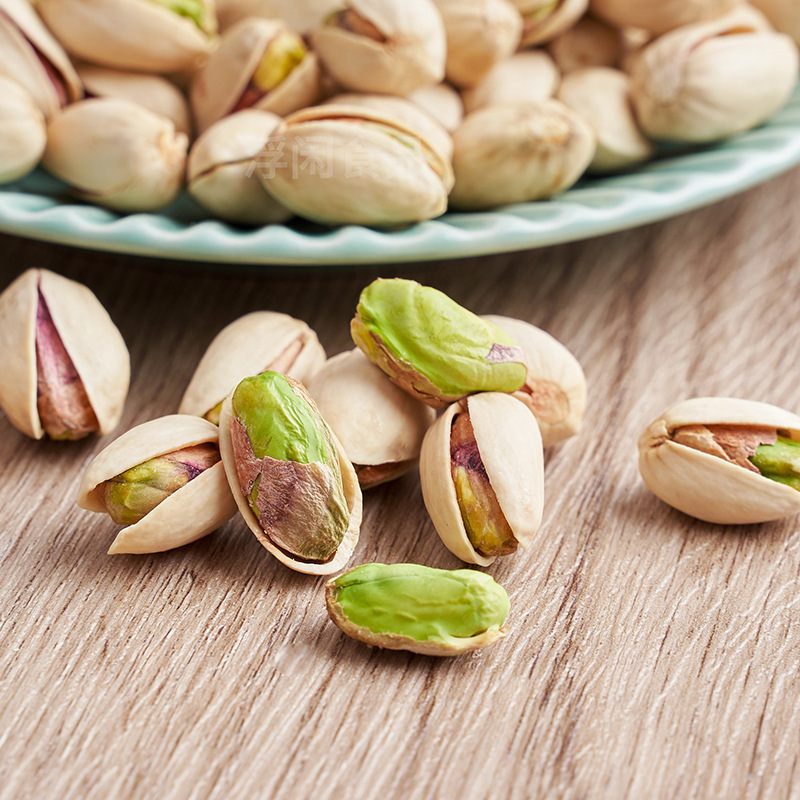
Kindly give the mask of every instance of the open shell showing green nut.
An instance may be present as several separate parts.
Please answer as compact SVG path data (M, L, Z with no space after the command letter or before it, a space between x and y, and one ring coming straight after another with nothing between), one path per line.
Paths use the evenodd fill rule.
M46 270L30 269L12 282L0 296L0 403L11 423L28 436L38 439L46 434L54 439L78 439L95 432L108 433L116 427L121 417L130 379L130 359L124 340L103 306L87 286Z
M126 432L95 457L83 474L78 495L78 506L91 511L109 513L120 524L127 525L117 534L108 554L161 552L193 542L217 529L236 513L236 507L220 460L217 427L197 417L182 415L171 415L146 422Z
M489 576L474 570L441 570L414 564L383 564L373 563L360 566L327 582L325 597L327 611L332 621L346 634L369 645L436 656L453 656L488 646L506 635L505 621L510 609L509 599L504 589Z
M800 512L800 417L773 405L755 401L721 397L704 397L687 400L674 405L650 424L639 439L639 470L647 487L663 501L689 515L710 522L724 524L749 524L777 519Z
M525 405L509 394L484 393L471 396L447 409L428 431L423 442L420 459L420 476L424 503L442 542L454 555L467 562L487 567L497 557L513 553L519 545L526 548L536 535L542 520L544 491L543 450L541 436L536 420Z

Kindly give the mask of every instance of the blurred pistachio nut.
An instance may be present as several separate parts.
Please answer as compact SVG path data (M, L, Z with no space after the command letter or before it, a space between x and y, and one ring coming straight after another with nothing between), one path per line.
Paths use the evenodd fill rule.
M48 126L48 141L43 160L44 168L71 186L74 195L89 202L123 212L158 210L169 204L179 193L183 185L188 140L185 134L177 133L170 121L129 101L116 98L95 98L73 104L52 118Z
M525 202L549 198L571 187L583 174L594 156L596 144L594 132L584 119L555 99L523 105L488 106L469 114L454 135L454 162L455 184L450 196L452 208L464 210L481 210L512 203Z
M633 60L631 67L631 94L635 112L644 133L653 139L697 143L712 142L750 129L764 122L788 101L796 83L798 71L798 49L790 37L771 31L763 17L753 10L743 7L737 11L712 21L685 26L665 34L648 45Z
M231 113L249 108L261 109L282 116L315 103L320 98L320 76L316 55L308 50L301 37L279 20L247 18L227 30L221 38L219 45L193 79L190 92L192 107L199 130L203 131L216 121Z
M521 42L523 46L539 45L552 40L574 26L587 10L589 0L512 0L522 16L523 20L523 28Z
M425 111L441 125L448 132L454 131L461 123L464 113L464 106L459 92L448 84L442 83L436 85L419 89L409 95L406 98Z
M800 46L800 4L793 0L750 0L750 4L763 13L775 29L790 36Z
M330 358L308 381L308 391L340 442L354 467L362 489L370 488L399 477L417 465L423 435L436 417L434 410L391 383L383 372L371 363L360 350L355 349Z
M483 78L493 65L511 56L516 50L522 34L522 17L510 0L433 0L444 21L447 45L446 77L449 82L460 87L472 86Z
M384 371L391 381L414 397L436 408L441 408L469 394L488 391L514 392L523 385L526 373L522 351L511 337L496 326L472 313L438 290L405 279L377 279L362 291L355 316L351 323L352 339L371 362Z
M588 67L583 69L575 70L564 76L558 91L557 98L587 121L595 133L597 144L596 151L587 171L593 173L601 173L617 171L632 167L652 158L655 152L655 144L641 132L633 112L630 95L630 78L625 72L608 67Z
M800 417L772 405L755 401L721 397L702 397L681 402L670 408L650 424L639 439L639 469L646 486L663 501L685 513L705 521L723 524L746 524L764 522L795 514L800 510Z
M511 605L505 590L488 575L472 570L441 570L414 564L372 564L362 565L327 582L325 595L326 607L331 620L347 635L366 644L394 650L405 650L426 655L453 656L487 646L506 635L505 622Z
M305 384L325 362L326 356L315 332L304 322L281 313L269 311L256 311L238 318L219 332L208 347L196 369L180 403L179 413L201 416L217 424L223 401L236 385L245 378L269 370L283 373Z
M532 411L538 422L544 447L549 447L578 433L580 429L585 409L587 391L585 375L580 364L573 354L557 339L541 329L524 321L502 316L488 315L483 318L493 323L513 337L523 351L527 373L524 386L513 394Z
M338 10L329 16L326 23L311 33L311 42L327 70L344 89L370 93L381 93L405 96L419 88L436 84L444 80L447 45L444 25L441 16L432 0L342 0Z
M46 126L43 114L23 87L7 78L0 77L0 184L8 183L23 177L34 169L41 159L46 143Z
M304 36L324 23L326 18L341 7L340 0L304 0L300 3L295 0L217 0L217 14L220 28L223 32L243 19L255 17L274 20L279 19L287 23L291 29Z
M259 159L258 173L269 193L285 206L301 217L324 224L357 224L369 226L391 226L407 224L439 216L447 209L447 198L453 179L451 166L422 135L392 116L366 107L324 105L300 111L288 117L274 131Z
M543 449L541 435L535 418L524 404L509 394L490 392L471 396L449 407L426 433L420 454L420 477L424 502L436 530L445 546L461 560L487 567L498 557L514 553L520 544L524 549L531 543L541 523L543 506Z
M194 69L203 63L213 46L213 37L216 31L216 18L213 0L37 0L36 7L49 28L71 55L98 65L141 72L171 73Z
M740 4L740 0L590 0L590 8L592 13L606 20L619 28L634 27L644 29L658 35L689 24L717 18L731 11Z
M269 136L280 121L279 117L267 111L248 109L233 114L218 121L200 135L190 150L187 165L188 191L203 207L217 217L235 223L257 226L285 222L293 215L268 194L254 172L254 165Z
M586 14L570 29L548 43L547 50L562 73L589 67L618 67L624 51L624 37L619 29L602 20Z
M282 563L294 570L311 574L328 574L340 570L349 559L357 541L362 509L361 493L355 473L342 448L301 384L277 372L269 371L256 376L244 379L224 402L220 418L220 446L228 480L241 514L262 545Z
M130 375L129 355L122 336L97 298L86 286L46 270L29 269L10 284L0 296L0 403L12 425L32 438L80 439L94 432L107 433L117 427L127 394Z
M162 552L193 542L220 527L237 512L219 455L217 427L204 420L187 415L170 415L145 422L129 430L109 445L90 462L82 478L78 494L78 506L94 512L108 513L117 524L124 525L108 550L109 554Z
M66 53L44 25L27 0L0 0L0 76L7 77L22 86L30 95L36 105L47 118L64 106L79 99L82 95L81 83Z

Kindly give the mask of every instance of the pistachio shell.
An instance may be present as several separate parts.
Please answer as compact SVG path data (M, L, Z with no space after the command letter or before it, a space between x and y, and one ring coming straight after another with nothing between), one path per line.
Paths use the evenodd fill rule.
M39 439L44 433L37 409L37 384L36 325L38 302L38 290L42 293L62 342L77 372L98 422L100 433L108 433L116 427L120 419L129 386L130 370L129 354L121 335L106 311L93 293L86 286L46 270L29 269L7 287L0 298L0 403L12 424L28 436Z
M406 98L425 111L449 132L454 131L460 124L463 119L464 111L464 105L458 92L453 87L443 83L432 86L420 88L412 93Z
M305 384L325 361L325 353L314 331L304 322L281 313L269 311L256 311L239 318L220 331L210 344L197 367L180 403L179 413L203 416L220 403L243 378L271 369L277 369ZM302 345L288 366L279 363L296 345Z
M27 92L22 86L9 79L0 77L0 184L17 180L32 171L40 160L46 146L46 127L44 117Z
M682 26L717 18L731 11L740 4L740 0L591 0L591 12L618 27L636 27L646 29L658 35Z
M521 320L488 314L485 318L510 334L522 349L527 370L525 386L513 395L529 407L537 418L544 447L549 447L577 433L580 429L586 404L587 387L583 369L573 354L553 336L537 327Z
M167 73L196 68L205 60L212 48L211 36L217 28L213 2L206 1L208 19L206 29L202 30L194 21L171 11L160 3L147 0L37 0L37 9L50 29L71 55L99 65L132 71Z
M483 566L493 563L495 557L484 556L477 552L470 541L463 523L451 472L450 437L453 420L457 412L465 408L469 413L483 465L501 509L518 543L525 548L531 543L541 524L543 509L543 452L541 436L536 420L524 404L510 395L501 393L484 393L471 396L447 409L428 431L423 441L420 458L420 476L424 502L439 536L447 548L461 560Z
M585 15L575 25L547 44L547 50L563 74L578 69L601 66L610 67L618 66L624 50L624 41L622 33L618 28L590 15Z
M341 0L304 0L300 3L296 0L217 0L217 11L220 28L223 32L243 19L255 17L266 19L279 19L285 21L291 29L304 36L321 25L328 16L341 8Z
M800 417L775 406L755 401L720 397L703 397L683 401L670 408L650 424L639 439L639 470L645 483L660 499L687 514L709 522L724 524L747 524L768 521L800 512L800 491L719 457L671 440L675 430L685 425L720 425L774 428L788 433L791 439L800 441Z
M413 398L390 382L381 370L374 366L357 348L329 359L308 381L308 389L322 415L337 436L350 460L355 466L388 467L384 481L400 476L412 468L418 459L422 440L426 431L435 418L434 410ZM362 482L362 489L378 484Z
M776 30L790 36L800 46L800 5L794 0L750 0L751 4L765 15Z
M204 471L165 499L138 522L124 528L118 533L109 550L108 554L161 552L187 544L208 534L221 526L236 513L236 506L229 488L222 463L218 463ZM160 455L197 444L218 442L218 430L213 424L193 416L171 415L143 423L126 432L97 455L88 466L81 480L77 500L79 507L96 512L106 512L102 494L104 482L135 466Z
M576 24L588 8L589 0L511 0L523 17L522 45L527 46L538 45L552 40L566 31Z

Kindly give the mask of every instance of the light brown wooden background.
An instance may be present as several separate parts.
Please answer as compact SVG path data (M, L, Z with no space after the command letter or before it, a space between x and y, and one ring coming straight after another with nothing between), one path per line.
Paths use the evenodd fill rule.
M589 404L582 434L547 455L545 520L536 545L488 569L511 595L510 636L492 648L450 661L374 650L348 639L326 619L321 580L293 573L275 562L238 520L192 546L154 556L106 556L115 528L110 519L79 510L73 500L83 467L113 436L70 445L28 441L0 417L0 798L382 798L784 798L800 795L800 536L797 519L736 529L695 522L660 503L643 487L635 465L638 432L667 406L691 395L724 394L759 399L800 410L800 170L713 207L639 230L537 251L447 263L366 268L247 272L125 258L0 237L0 289L29 266L46 266L90 285L116 320L132 351L133 381L121 429L174 409L206 345L222 326L252 309L276 309L308 320L331 355L349 347L348 326L360 289L376 276L402 275L436 286L476 312L514 315L543 327L564 342L584 364L589 384ZM362 536L352 563L410 560L449 569L460 565L441 545L423 508L415 474L366 494Z

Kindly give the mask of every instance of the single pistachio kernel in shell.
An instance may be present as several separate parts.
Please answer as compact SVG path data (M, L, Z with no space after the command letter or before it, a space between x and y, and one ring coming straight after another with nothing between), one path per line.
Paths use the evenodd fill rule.
M204 3L199 0L148 0L163 7L179 16L184 17L195 23L200 30L207 31L209 27L209 10Z
M510 609L510 604L506 591L488 575L467 569L449 571L412 564L383 564L373 563L360 566L326 583L326 607L331 620L346 634L369 645L436 656L453 656L487 646L506 635L504 624Z
M469 394L487 391L514 392L523 385L526 375L523 353L511 337L496 326L467 310L438 290L405 279L378 279L363 290L351 328L352 337L356 345L401 388L435 408L441 408Z

